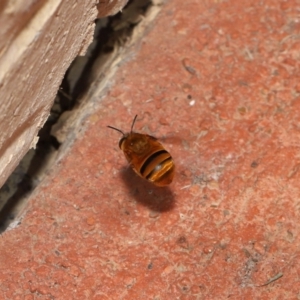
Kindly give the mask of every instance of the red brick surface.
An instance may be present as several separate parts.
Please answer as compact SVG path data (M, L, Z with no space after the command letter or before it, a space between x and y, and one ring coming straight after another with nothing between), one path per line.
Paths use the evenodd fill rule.
M86 122L86 130L33 196L21 225L1 237L0 275L2 299L234 299L298 299L300 295L299 234L300 207L299 166L300 71L299 66L299 13L300 5L298 1L185 1L173 0L164 6L150 34L145 37L134 58L121 67L109 92ZM139 114L135 129L159 137L175 159L177 174L170 188L156 188L136 176L127 166L124 156L118 148L118 133L105 127L111 125L128 131L135 113ZM264 286L268 279L282 277Z

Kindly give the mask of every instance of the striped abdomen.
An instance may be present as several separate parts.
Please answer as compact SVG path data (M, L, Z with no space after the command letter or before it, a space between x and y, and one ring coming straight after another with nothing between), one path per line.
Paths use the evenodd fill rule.
M142 177L155 184L159 186L164 186L169 184L173 181L175 167L171 155L164 149L155 152L150 154L142 164L139 172Z

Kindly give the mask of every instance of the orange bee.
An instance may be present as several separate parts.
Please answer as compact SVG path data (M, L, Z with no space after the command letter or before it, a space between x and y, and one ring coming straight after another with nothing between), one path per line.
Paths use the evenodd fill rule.
M111 126L106 126L117 131L123 135L119 142L119 148L123 151L126 158L135 172L141 177L149 181L158 186L165 186L171 183L173 179L175 170L175 166L172 158L168 151L166 151L162 145L155 137L145 134L137 133L132 131L137 117L137 114L132 122L131 131L125 134L125 133L119 129Z

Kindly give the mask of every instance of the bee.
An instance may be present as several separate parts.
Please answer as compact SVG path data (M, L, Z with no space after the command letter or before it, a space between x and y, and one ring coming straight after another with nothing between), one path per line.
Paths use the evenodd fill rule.
M121 130L111 126L107 126L107 127L117 131L123 135L119 142L119 147L123 152L127 160L135 172L141 177L149 181L157 186L165 186L170 184L174 178L175 166L173 160L170 154L155 137L145 134L133 132L133 128L137 117L136 115L132 123L130 133L125 133Z

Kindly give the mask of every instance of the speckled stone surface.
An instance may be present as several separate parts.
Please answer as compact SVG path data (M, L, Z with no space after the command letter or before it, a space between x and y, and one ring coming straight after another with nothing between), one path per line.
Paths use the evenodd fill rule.
M86 130L33 195L21 225L3 234L0 240L0 263L1 299L244 299L300 299L300 183L300 76L299 1L224 1L172 0L164 6L151 31L143 40L134 57L120 68L108 93L85 123ZM105 127L109 125L128 131L135 113L139 114L135 130L157 136L172 154L178 171L170 188L157 188L137 177L129 167L118 146L119 134Z

